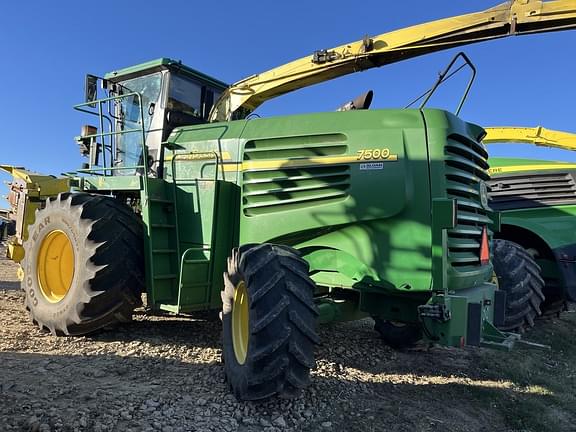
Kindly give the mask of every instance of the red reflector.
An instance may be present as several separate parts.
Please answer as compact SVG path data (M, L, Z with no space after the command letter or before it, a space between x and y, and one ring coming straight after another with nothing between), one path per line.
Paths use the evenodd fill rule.
M486 265L489 263L490 259L489 243L488 238L487 231L486 227L483 227L481 238L480 255L480 261L481 265Z

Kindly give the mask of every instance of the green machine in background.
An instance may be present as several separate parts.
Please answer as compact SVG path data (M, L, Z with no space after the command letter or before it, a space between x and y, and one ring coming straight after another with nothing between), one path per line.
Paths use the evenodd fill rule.
M563 161L513 158L507 157L491 157L490 182L491 207L501 213L501 230L495 235L494 262L496 269L502 268L502 273L511 273L505 269L506 252L515 255L516 264L523 265L524 259L535 260L540 268L535 268L528 264L532 270L517 277L542 280L541 286L518 310L523 308L531 311L516 322L525 328L534 325L533 318L540 314L558 314L567 308L567 302L576 300L576 229L576 164ZM516 145L527 144L568 151L576 150L576 135L568 132L551 130L540 127L489 127L483 142L487 144L510 143ZM559 155L558 151L549 159L557 159ZM571 159L567 152L566 159Z

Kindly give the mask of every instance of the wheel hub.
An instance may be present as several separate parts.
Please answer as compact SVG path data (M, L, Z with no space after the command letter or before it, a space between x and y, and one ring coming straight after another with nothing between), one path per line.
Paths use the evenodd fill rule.
M46 235L42 241L39 250L37 258L37 275L40 288L43 295L49 302L56 303L62 300L66 295L70 289L74 273L74 254L72 244L67 235L62 230L53 230Z

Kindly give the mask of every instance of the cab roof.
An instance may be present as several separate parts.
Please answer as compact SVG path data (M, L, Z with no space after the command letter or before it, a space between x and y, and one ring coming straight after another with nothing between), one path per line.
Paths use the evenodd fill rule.
M142 72L152 72L164 69L168 69L179 72L198 79L208 82L218 88L224 89L228 87L229 85L223 82L187 66L178 61L168 58L160 58L147 62L110 72L105 74L104 78L111 81L115 82L128 79L142 75Z

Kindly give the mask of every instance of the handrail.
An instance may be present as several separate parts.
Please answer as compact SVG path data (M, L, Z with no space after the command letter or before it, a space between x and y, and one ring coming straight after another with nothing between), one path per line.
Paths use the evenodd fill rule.
M466 66L470 67L472 73L459 104L456 109L455 114L458 116L469 93L476 76L477 71L474 65L466 54L462 52L458 52L453 58L444 71L440 73L433 87L411 102L405 107L405 110L424 97L424 101L420 104L419 109L423 109L441 84L445 82L461 70ZM450 74L448 74L455 63L460 56L464 59L464 63L458 67L455 71Z
M144 115L142 97L140 93L136 92L131 92L125 94L106 97L95 100L74 105L75 110L99 117L100 132L83 137L86 138L102 138L104 144L104 137L114 137L120 135L125 135L130 133L139 132L142 134L140 145L142 149L142 157L145 164L133 166L113 167L111 159L110 166L106 166L105 151L103 151L103 159L104 165L103 167L84 169L76 170L81 173L93 173L104 172L105 177L108 171L133 170L144 169L146 177L148 175L146 161L147 161L148 149L146 143L146 132L144 126ZM137 122L142 127L120 131L112 130L108 132L104 132L104 123L103 118L108 116L103 115L102 108L103 104L113 101L124 99L129 97L133 97L137 98L139 107L139 118ZM94 106L97 106L97 112L94 111ZM93 110L85 109L86 106Z

